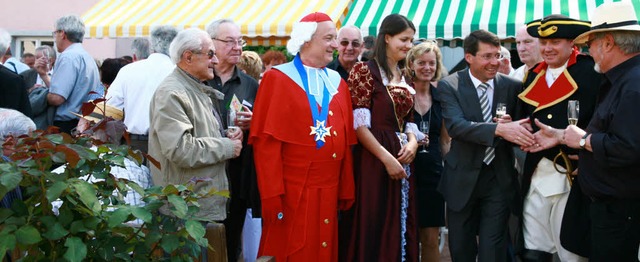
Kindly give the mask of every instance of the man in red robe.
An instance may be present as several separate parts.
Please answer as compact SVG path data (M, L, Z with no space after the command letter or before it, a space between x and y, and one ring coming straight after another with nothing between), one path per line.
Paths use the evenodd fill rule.
M254 157L262 206L263 230L259 255L275 256L277 261L337 261L338 249L337 238L337 211L349 208L355 199L350 145L356 144L350 95L347 85L336 71L325 68L333 59L333 52L339 47L336 39L337 33L335 25L327 14L317 12L308 15L294 25L287 47L289 52L296 56L292 62L280 65L265 73L260 85L256 99L249 141L254 147Z

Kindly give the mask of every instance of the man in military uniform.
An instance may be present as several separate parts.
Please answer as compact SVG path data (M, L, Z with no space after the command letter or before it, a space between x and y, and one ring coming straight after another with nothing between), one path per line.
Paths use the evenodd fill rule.
M593 71L594 61L590 56L580 54L574 43L574 38L590 29L590 22L571 19L565 16L555 14L527 23L527 32L539 40L541 54L544 61L530 69L523 83L524 90L519 96L522 103L520 117L530 117L532 124L535 118L551 127L563 129L569 125L567 114L568 100L577 100L579 104L579 114L577 125L583 128L588 124L594 111L598 89L603 76ZM557 160L557 170L553 160L560 154L571 155L577 153L565 146L556 146L536 153L529 153L526 158L523 175L523 193L524 197L522 221L523 227L522 233L524 249L520 254L523 261L551 261L553 253L557 253L562 261L586 261L586 259L563 248L560 243L560 228L571 185L566 173L568 160ZM535 133L539 127L532 125Z

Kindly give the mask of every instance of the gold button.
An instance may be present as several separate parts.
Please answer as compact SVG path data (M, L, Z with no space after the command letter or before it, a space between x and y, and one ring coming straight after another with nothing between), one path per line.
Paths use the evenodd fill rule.
M552 119L553 115L552 117L552 114L548 114L547 117L548 119Z
M335 153L333 153L332 158L335 158L333 159L337 158L337 154Z
M330 109L329 114L331 116L333 116L333 113Z
M333 133L334 136L337 136L337 131L334 130Z
M325 224L329 224L330 220L329 219L325 219L324 222Z
M322 242L322 247L325 248L328 246L327 242Z

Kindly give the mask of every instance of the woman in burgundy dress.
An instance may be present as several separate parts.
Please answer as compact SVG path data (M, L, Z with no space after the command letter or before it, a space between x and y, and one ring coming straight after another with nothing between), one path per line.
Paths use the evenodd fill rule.
M350 73L348 81L354 110L354 126L359 143L354 149L354 175L356 195L356 202L350 210L343 212L339 225L340 261L418 261L417 225L414 200L415 177L411 173L410 164L413 160L417 151L416 126L412 121L413 95L415 91L404 79L401 67L407 54L411 47L415 31L414 25L404 16L393 14L386 17L382 22L372 60L356 64Z

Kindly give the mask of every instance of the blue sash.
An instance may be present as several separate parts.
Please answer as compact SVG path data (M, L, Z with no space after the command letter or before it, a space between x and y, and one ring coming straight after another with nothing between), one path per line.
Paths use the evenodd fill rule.
M316 99L309 91L308 77L300 58L299 54L295 57L293 62L297 70L300 77L309 102L312 114L312 123L310 135L315 135L316 147L318 149L324 145L325 141L325 136L331 136L330 131L331 127L325 127L329 109L329 103L331 96L326 85L323 89L323 94L321 107L321 111L319 112Z

